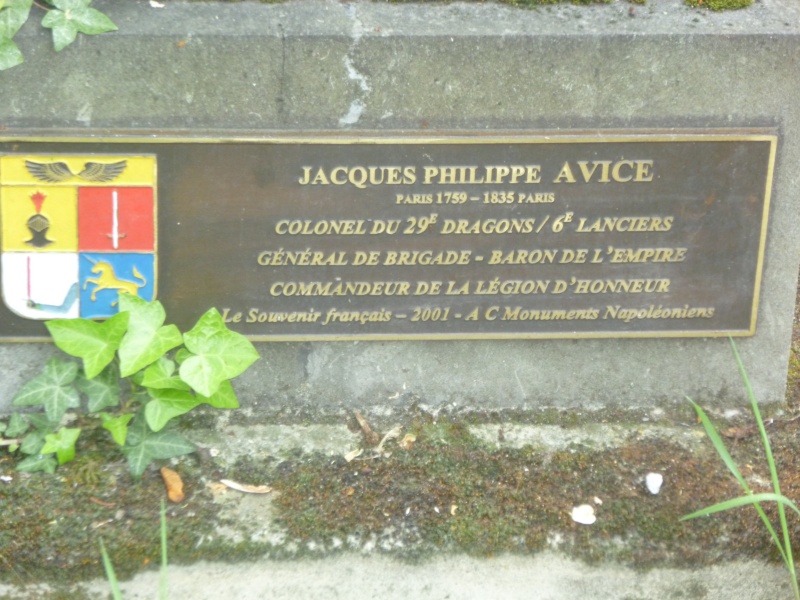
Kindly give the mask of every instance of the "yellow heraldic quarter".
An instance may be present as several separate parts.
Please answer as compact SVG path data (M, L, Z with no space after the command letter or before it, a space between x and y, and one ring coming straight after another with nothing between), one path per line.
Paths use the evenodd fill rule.
M66 181L76 176L86 181L99 182L110 182L117 178L125 169L128 162L124 160L110 164L94 162L87 162L83 170L76 174L72 173L68 165L63 162L42 163L26 160L25 165L30 174L41 181L52 183Z
M0 169L1 185L24 185L75 186L88 187L113 185L126 186L153 186L155 176L154 172L155 164L153 157L141 155L65 154L7 154L0 156Z

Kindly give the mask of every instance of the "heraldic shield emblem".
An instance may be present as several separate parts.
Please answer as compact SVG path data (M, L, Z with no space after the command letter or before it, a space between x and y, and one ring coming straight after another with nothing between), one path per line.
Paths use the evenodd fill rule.
M156 160L154 156L87 155L34 155L0 154L0 222L2 226L2 298L7 307L19 316L30 319L75 318L105 318L117 313L118 293L131 293L147 300L154 299L156 288Z

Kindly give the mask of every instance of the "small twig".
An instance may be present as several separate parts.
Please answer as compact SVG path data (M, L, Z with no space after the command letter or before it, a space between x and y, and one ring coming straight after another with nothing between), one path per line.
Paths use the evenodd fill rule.
M48 11L52 10L52 8L50 7L45 6L41 4L35 0L33 0L33 4L43 10Z
M12 439L10 438L8 439L0 439L0 447L5 446L19 445L22 442L22 438L16 438Z
M380 437L370 426L366 420L359 411L355 411L355 417L361 429L366 445L373 447L377 445L380 441Z
M90 501L105 508L111 509L115 507L115 503L105 502L98 499L94 497L89 497L89 501Z

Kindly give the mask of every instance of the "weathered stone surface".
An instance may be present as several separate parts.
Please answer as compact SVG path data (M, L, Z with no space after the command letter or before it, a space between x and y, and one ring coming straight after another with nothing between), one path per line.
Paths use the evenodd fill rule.
M794 101L800 94L800 9L793 0L764 0L745 11L718 14L690 9L675 0L653 0L630 15L628 2L592 7L563 6L527 11L483 4L431 6L297 2L283 5L170 3L160 10L143 1L95 3L120 25L118 33L84 39L56 56L38 25L29 24L18 37L28 62L1 75L0 123L8 131L68 129L90 134L124 130L143 132L284 131L459 130L574 130L761 127L776 129L780 137L757 335L738 342L760 400L779 401L784 392L798 265L798 179L793 171L800 162L800 114ZM741 387L726 339L609 340L515 341L279 343L258 346L265 358L237 382L243 403L276 411L305 408L336 412L348 407L405 407L415 400L433 407L447 404L470 408L602 407L611 404L648 406L681 402L685 393L702 402L740 403ZM53 349L47 345L21 344L0 347L0 410L6 408L15 389Z

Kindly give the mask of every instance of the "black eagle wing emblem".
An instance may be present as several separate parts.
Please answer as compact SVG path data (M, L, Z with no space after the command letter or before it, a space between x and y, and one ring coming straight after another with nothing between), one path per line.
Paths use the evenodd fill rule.
M39 163L26 159L25 164L27 169L32 176L39 180L52 183L65 181L74 176L65 162Z
M111 181L120 175L125 169L127 165L127 161L123 160L115 163L108 163L86 162L84 169L77 175L85 180L95 182L107 182Z

